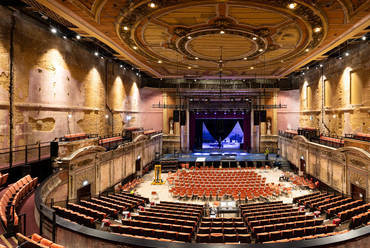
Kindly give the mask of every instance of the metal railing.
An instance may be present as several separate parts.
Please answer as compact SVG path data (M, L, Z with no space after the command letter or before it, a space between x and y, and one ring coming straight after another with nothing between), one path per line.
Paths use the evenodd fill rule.
M23 164L27 164L31 162L34 162L49 158L50 156L50 142L39 142L41 143L29 144L20 146L16 146L12 147L12 156L10 156L10 148L0 148L0 169L10 168L15 165Z

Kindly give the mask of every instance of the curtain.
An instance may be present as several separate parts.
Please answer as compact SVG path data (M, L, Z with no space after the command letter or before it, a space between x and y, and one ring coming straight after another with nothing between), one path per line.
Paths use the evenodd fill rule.
M196 120L195 127L195 148L198 149L202 149L203 137L202 133L203 125L203 121L201 120Z
M227 137L231 132L235 126L238 121L237 119L205 119L203 121L208 130L215 140L219 142L219 143Z

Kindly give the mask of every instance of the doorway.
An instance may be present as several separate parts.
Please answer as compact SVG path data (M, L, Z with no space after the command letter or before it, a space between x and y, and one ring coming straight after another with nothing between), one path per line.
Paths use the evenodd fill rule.
M353 184L351 184L351 195L354 200L360 200L365 201L366 197L366 190L359 187Z
M136 173L141 171L141 157L140 156L136 159L135 166L135 171Z
M77 199L78 201L82 200L86 200L90 199L91 195L91 184L88 184L84 186L77 190Z
M300 160L300 171L303 172L304 175L306 172L306 163L303 157L301 157Z

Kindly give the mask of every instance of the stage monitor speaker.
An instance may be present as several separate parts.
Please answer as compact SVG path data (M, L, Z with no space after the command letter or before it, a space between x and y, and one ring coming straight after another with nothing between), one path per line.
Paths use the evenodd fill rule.
M260 115L259 111L256 111L255 109L254 114L254 125L259 125L260 121Z
M261 112L260 110L260 122L266 122L266 110L262 110Z
M58 143L57 141L54 141L50 142L50 156L56 158L54 157L58 157Z
M173 113L173 121L175 122L179 122L179 110L174 110Z
M186 111L182 110L180 113L180 125L182 126L186 125Z

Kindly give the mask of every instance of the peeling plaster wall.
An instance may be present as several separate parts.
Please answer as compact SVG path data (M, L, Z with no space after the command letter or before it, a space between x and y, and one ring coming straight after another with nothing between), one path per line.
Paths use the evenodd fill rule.
M151 105L161 99L162 94L159 90L153 89L141 88L141 78L137 76L130 70L125 71L116 64L106 59L103 60L95 56L78 41L65 40L57 34L52 34L48 28L25 16L20 13L15 13L16 21L14 39L14 101L15 105L14 120L14 145L32 144L39 141L44 142L69 133L85 132L106 135L112 133L112 123L114 128L113 133L121 133L123 126L139 126L148 129L162 130L162 111L152 110ZM9 59L11 10L0 7L0 137L0 148L9 146ZM126 120L127 115L131 116L131 122ZM113 110L113 114L109 111L108 107Z
M278 109L277 111L277 115L278 123L277 121L278 130L297 129L299 126L299 110L300 106L299 95L299 90L290 90L288 91L280 91L278 95L278 101L277 99L278 104L286 104L288 108L282 109Z

